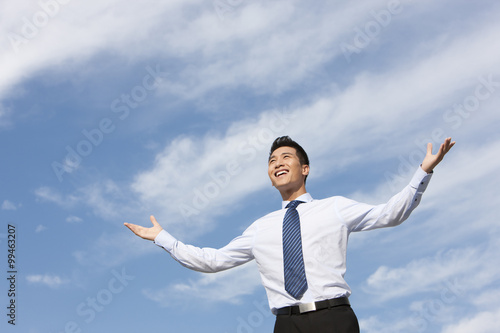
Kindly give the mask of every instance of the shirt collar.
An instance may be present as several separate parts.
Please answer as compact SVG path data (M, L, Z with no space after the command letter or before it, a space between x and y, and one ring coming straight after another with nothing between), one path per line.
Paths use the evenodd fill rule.
M313 201L313 200L312 196L308 193L306 193L302 195L295 199L296 200L307 202L309 202ZM287 204L291 201L282 201L282 209L285 209Z

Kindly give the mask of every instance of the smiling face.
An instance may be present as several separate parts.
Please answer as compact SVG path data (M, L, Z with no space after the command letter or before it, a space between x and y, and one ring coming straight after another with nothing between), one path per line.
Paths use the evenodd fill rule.
M309 172L309 166L305 164L301 165L300 161L295 148L284 146L274 150L269 159L268 170L268 174L273 186L279 190L284 200L291 201L302 194L306 193L305 186L305 177Z

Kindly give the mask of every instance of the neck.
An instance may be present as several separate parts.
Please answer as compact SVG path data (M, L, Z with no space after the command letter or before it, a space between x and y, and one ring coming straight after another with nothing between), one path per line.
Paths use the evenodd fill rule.
M302 187L296 190L286 190L280 191L283 201L292 201L296 199L307 192L304 185Z

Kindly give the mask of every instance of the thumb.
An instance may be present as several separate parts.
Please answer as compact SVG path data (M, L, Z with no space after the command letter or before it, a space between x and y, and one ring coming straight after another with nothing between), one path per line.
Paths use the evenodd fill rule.
M151 221L154 226L160 226L160 224L158 223L153 215L151 215L150 218Z
M428 143L427 146L427 153L428 155L432 155L432 143Z

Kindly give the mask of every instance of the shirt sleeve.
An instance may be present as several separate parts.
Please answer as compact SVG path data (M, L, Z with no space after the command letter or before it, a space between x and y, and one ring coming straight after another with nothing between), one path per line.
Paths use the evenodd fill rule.
M348 227L350 231L362 231L399 225L408 218L411 212L417 207L421 200L422 195L426 188L433 174L427 174L420 166L408 185L400 192L392 197L387 203L379 205L371 205L357 202L343 197L337 204L337 212L339 216Z
M193 270L206 273L212 273L222 271L245 263L253 259L253 243L254 233L252 225L240 236L237 237L224 247L219 249L209 248L208 247L202 248L185 244L175 238L163 229L155 238L154 243L169 252L172 257L182 265Z

